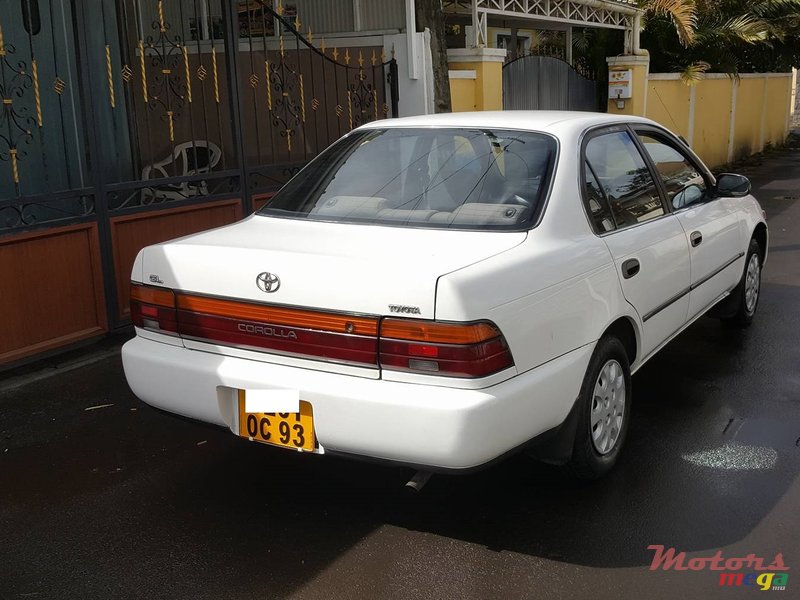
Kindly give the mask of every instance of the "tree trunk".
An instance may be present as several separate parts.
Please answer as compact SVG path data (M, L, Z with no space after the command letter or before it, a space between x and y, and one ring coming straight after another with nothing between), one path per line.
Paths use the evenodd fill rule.
M448 70L447 51L445 29L445 17L442 6L441 0L415 0L416 18L416 30L421 32L428 28L431 32L431 50L434 85L434 108L436 113L451 112L451 97Z

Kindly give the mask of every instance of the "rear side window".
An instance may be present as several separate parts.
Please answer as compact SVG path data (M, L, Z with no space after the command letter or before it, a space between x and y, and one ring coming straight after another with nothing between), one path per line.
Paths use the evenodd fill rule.
M615 226L607 198L591 168L588 162L584 163L585 175L585 198L594 229L598 233L604 233L613 230Z
M468 229L522 229L532 224L543 206L554 166L557 146L554 139L544 134L488 129L389 128L355 132L331 146L298 174L259 213L263 215L340 222L368 223L420 227Z
M592 189L599 189L610 208L616 228L622 228L638 224L665 214L658 188L643 158L630 135L626 132L613 132L594 137L586 144L585 157L588 167L584 182L587 192L586 196L591 208ZM594 218L596 231L600 233L608 230L603 226Z

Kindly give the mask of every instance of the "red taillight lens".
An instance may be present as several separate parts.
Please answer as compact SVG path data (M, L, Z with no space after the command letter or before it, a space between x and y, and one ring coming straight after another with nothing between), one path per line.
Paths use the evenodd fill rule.
M172 290L168 290L132 283L130 300L131 316L134 325L141 328L170 333L177 333L178 329L175 296Z
M481 322L464 324L392 319L383 319L380 331L380 365L385 368L455 377L483 377L513 366L514 362L505 340L498 328L493 323Z

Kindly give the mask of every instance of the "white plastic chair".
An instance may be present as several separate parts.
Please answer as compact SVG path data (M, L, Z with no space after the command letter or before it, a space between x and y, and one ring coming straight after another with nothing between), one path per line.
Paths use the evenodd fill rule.
M161 161L145 167L142 171L142 180L146 181L163 177L172 177L167 171L167 167L174 164L178 166L179 171L178 176L190 176L210 172L220 161L222 152L220 148L212 142L204 140L197 140L182 143L176 146L170 156ZM142 189L144 199L179 199L208 194L208 189L205 181L197 181L157 185Z

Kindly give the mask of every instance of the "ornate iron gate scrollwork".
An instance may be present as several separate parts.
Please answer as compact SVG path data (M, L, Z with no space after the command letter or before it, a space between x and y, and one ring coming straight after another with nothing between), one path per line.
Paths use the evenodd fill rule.
M309 28L304 35L300 15L288 16L280 2L274 8L261 0L240 3L240 58L239 81L245 107L243 114L244 155L250 191L256 193L273 190L287 180L304 164L343 134L367 122L398 115L397 65L393 55L388 57L382 47L369 46L361 47L329 48L324 38L315 46L313 33ZM271 21L278 30L268 34Z
M256 200L276 190L333 141L365 122L398 116L398 78L393 49L384 48L383 35L363 35L356 44L344 34L329 43L302 26L301 15L287 13L279 0L28 0L5 3L0 13L0 236L46 236L49 229L82 225L95 232L99 257L91 256L93 270L99 264L102 274L102 296L111 329L126 324L124 283L131 271L114 237L118 227L152 227L152 233L167 236L170 229L158 230L158 215L203 213L206 206L236 206L235 215L248 213ZM125 252L133 253L137 242L130 239ZM215 224L209 216L198 229Z
M20 147L21 143L29 145L33 138L32 130L38 121L23 108L19 109L13 100L23 98L28 90L32 88L37 99L36 103L39 126L41 126L41 104L38 100L40 92L36 72L36 63L34 58L31 66L32 74L28 74L26 62L19 60L15 66L13 58L17 49L11 44L6 44L0 24L0 97L3 103L0 112L0 159L10 163L11 177L16 187L20 186L19 161L25 151Z

